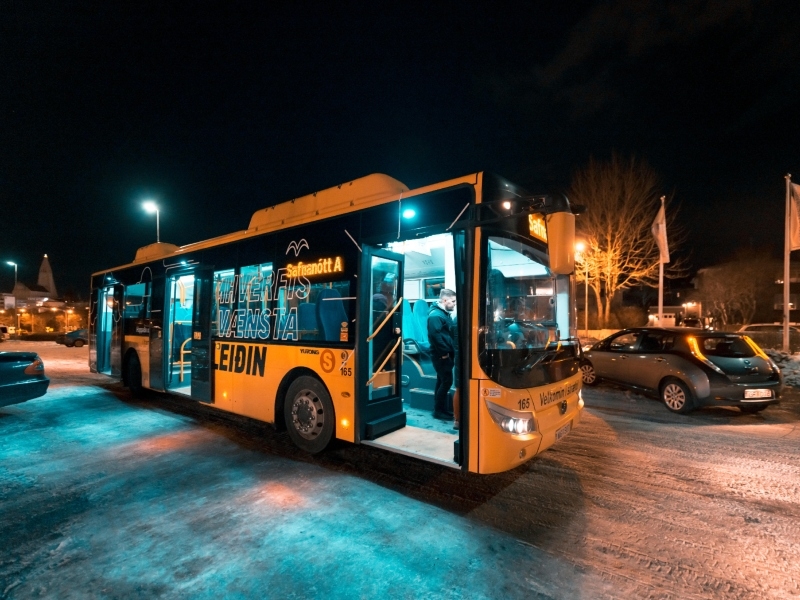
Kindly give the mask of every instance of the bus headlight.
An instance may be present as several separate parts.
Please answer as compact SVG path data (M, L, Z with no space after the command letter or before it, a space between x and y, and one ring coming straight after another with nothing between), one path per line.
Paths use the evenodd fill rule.
M494 422L505 432L517 435L522 435L531 433L535 430L534 423L533 414L529 412L522 412L509 409L498 405L490 401L486 400L486 405L490 415Z

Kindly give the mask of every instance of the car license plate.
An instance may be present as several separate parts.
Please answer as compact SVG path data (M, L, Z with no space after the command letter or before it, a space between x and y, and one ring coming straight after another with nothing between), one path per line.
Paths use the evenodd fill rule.
M766 389L746 389L744 392L744 398L748 399L753 398L772 398L772 390Z
M557 442L559 440L563 437L570 431L571 427L571 422L565 425L557 430L555 434L555 438Z

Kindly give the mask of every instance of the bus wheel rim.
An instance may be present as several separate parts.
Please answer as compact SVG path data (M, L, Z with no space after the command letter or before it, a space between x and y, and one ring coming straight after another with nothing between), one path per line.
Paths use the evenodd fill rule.
M668 384L664 390L664 400L667 405L674 410L679 410L686 404L686 397L682 388L676 384Z
M310 390L306 389L297 394L293 402L291 413L293 426L298 434L305 439L312 440L316 438L322 430L324 422L324 413L322 403L318 397Z

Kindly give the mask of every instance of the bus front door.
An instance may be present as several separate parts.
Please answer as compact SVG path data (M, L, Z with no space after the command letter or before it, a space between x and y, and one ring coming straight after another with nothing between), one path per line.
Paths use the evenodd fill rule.
M94 313L91 317L92 321L90 325L92 338L92 351L90 355L90 368L93 366L98 373L121 376L121 355L122 323L121 312L123 289L121 285L110 285L95 291L96 296L92 300L92 309Z
M364 245L359 281L359 299L357 351L357 414L358 432L360 440L372 440L405 426L405 417L401 394L402 339L401 330L402 320L403 256Z
M195 292L195 274L184 274L174 275L168 279L167 299L166 306L164 340L163 348L165 372L165 389L175 393L191 395L192 369L192 338Z

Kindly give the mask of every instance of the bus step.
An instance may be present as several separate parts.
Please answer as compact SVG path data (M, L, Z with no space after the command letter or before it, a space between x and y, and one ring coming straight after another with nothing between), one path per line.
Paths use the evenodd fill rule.
M405 412L399 412L376 420L366 424L365 438L369 440L373 440L383 435L393 432L406 426L406 416Z
M420 388L410 388L408 396L408 403L411 407L424 410L433 410L434 404L434 391L430 389Z

